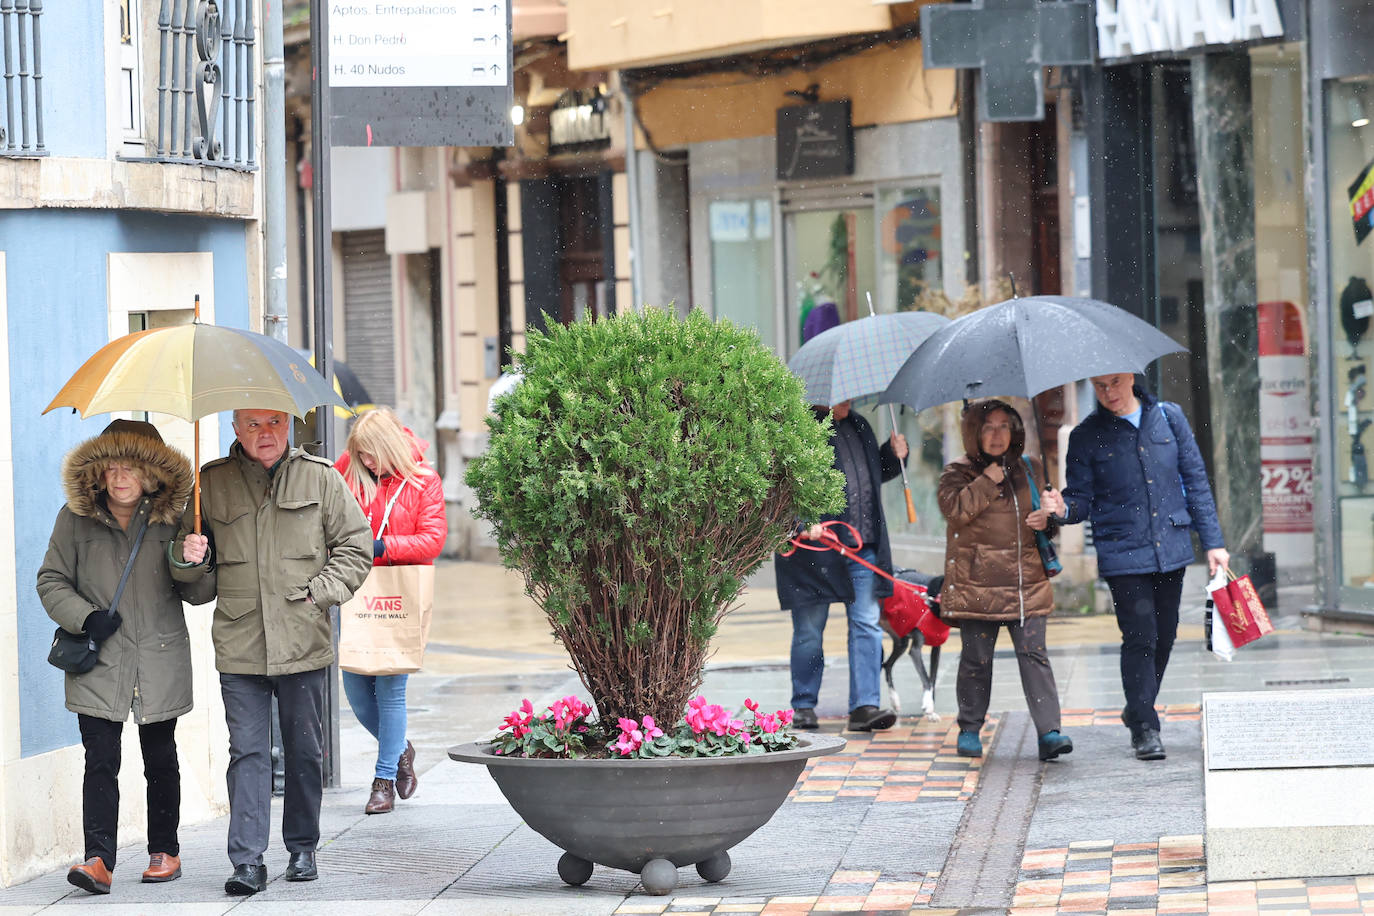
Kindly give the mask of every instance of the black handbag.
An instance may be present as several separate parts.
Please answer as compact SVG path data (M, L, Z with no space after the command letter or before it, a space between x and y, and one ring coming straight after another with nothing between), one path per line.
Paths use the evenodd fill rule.
M1062 572L1062 565L1058 558L1055 546L1045 531L1034 531L1035 540L1047 578L1052 578ZM1033 510L1040 510L1040 501L1032 466L1028 458L1023 455L1022 459L1026 467Z
M65 672L80 675L89 672L97 662L100 644L86 633L74 634L59 626L56 630L47 661L53 666ZM112 616L117 609L147 528L146 518L137 533L129 557L107 613Z

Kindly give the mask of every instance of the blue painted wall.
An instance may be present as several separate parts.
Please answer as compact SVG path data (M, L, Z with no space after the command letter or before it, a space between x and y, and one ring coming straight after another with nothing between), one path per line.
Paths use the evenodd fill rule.
M66 408L40 415L55 394L83 362L108 340L107 253L208 251L213 254L215 316L219 325L248 326L248 283L244 224L240 221L130 212L50 209L13 211L0 215L0 249L6 252L10 382L13 440L21 732L21 755L27 757L79 742L75 715L64 709L62 674L45 663L54 625L39 602L34 585L56 514L63 502L59 468L64 454L77 443L100 433L110 418L98 415L84 421ZM226 419L221 419L221 441L226 447L232 436Z
M83 2L73 3L45 3L41 19L43 78L42 82L45 143L53 156L103 158L107 156L104 4ZM157 53L146 54L144 66L157 67ZM146 17L148 6L156 16L157 8L154 2L144 4Z

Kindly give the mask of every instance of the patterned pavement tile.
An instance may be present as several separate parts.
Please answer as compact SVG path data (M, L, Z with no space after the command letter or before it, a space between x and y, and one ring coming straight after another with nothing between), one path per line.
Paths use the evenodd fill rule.
M960 758L955 751L958 726L948 721L933 723L919 718L880 733L843 732L844 719L822 719L821 731L843 734L848 743L843 752L810 760L788 800L812 803L834 801L839 798L870 798L876 803L950 800L968 801L976 790L982 758ZM999 719L991 715L983 732L985 747L994 740Z
M1084 912L1162 916L1261 914L1265 916L1374 916L1374 877L1291 879L1207 883L1202 836L1170 836L1153 843L1118 844L1090 840L1071 843L1068 848L1025 850L1009 916L1048 916Z

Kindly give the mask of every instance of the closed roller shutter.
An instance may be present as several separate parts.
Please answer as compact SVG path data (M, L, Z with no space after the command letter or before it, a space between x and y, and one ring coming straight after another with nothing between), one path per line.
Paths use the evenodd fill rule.
M394 406L396 398L393 307L392 302L391 259L385 250L384 229L342 233L344 314L346 361L372 397L374 403Z

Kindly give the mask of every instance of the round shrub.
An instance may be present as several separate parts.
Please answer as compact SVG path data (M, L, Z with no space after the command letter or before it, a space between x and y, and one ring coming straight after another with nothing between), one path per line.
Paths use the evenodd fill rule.
M520 571L597 705L602 721L650 716L675 723L699 685L710 639L752 572L788 537L796 524L843 508L843 478L833 467L829 422L819 424L803 399L803 385L752 332L696 310L684 319L658 308L529 334L527 352L516 359L524 381L496 402L488 452L472 462L465 477L479 499L476 515L490 521L505 564Z

